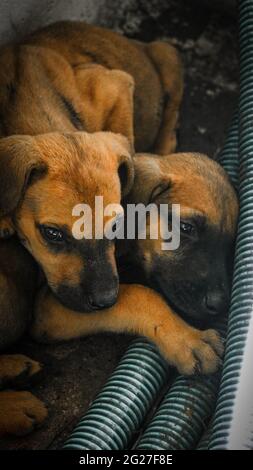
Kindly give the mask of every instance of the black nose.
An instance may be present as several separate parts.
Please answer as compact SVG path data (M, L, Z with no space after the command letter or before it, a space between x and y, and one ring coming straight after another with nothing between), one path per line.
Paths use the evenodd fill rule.
M89 295L88 297L88 301L92 309L99 309L108 308L114 305L117 299L118 291L118 289L114 289L110 290L109 289L103 292L97 292Z
M229 299L225 292L221 291L214 291L206 294L204 301L205 303L205 307L210 315L216 315L224 313L228 310L229 306Z

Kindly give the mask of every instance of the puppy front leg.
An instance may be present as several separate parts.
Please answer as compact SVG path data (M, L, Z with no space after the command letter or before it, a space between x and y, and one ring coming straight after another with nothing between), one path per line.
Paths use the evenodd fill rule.
M33 431L36 427L41 425L47 416L47 410L44 404L37 398L28 391L17 391L7 390L5 391L0 391L0 437L7 435L12 435L23 436Z
M177 316L158 294L150 289L139 285L121 285L117 303L111 308L91 313L78 313L67 309L60 304L47 289L41 292L36 304L35 319L32 328L32 334L35 339L44 342L51 342L71 339L100 332L125 332L144 335L157 345L163 356L183 374L189 375L199 372L207 374L215 372L219 365L223 349L221 340L217 332L213 330L200 331L187 325L181 318Z
M35 376L41 372L42 367L39 363L24 355L20 354L13 354L9 355L0 355L0 388L7 388L26 385Z

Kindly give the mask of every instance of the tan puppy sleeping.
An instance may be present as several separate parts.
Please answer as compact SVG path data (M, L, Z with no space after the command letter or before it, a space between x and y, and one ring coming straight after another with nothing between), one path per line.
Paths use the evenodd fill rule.
M20 44L2 48L0 55L0 131L2 135L21 134L40 134L53 131L64 131L85 130L89 132L107 130L125 135L138 151L147 151L152 149L161 154L171 153L175 148L176 143L175 130L183 89L183 78L181 62L175 48L166 43L156 42L145 44L130 40L112 31L82 23L63 22L55 24L35 33Z

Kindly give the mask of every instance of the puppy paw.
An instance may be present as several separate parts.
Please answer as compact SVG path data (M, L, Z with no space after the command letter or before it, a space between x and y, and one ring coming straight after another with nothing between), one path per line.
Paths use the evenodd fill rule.
M11 218L7 217L3 217L5 218L0 218L0 237L1 239L5 239L9 238L14 235L15 231Z
M10 391L2 391L0 394L0 436L9 435L23 436L33 431L36 427L41 425L47 417L47 410L44 404L29 392L19 391L20 392Z
M221 359L224 349L222 340L220 336L216 331L211 329L209 330L201 331L184 324L181 324L179 329L175 330L174 333L166 328L166 331L163 325L157 330L156 341L162 353L169 363L175 366L181 374L185 375L204 374L211 374L217 371L217 370L221 364Z
M221 360L224 350L223 342L217 331L211 329L203 331L192 329L183 337L183 341L180 342L178 346L178 352L176 355L176 365L180 373L184 375L205 374L211 374L217 371L221 364Z
M36 361L35 361L24 355L18 354L14 355L4 355L0 356L0 386L6 386L19 387L24 385L31 380L36 376L42 371L42 365Z

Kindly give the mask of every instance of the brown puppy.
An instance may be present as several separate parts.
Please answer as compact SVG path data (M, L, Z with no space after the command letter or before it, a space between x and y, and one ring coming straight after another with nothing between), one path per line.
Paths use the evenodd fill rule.
M118 292L118 277L114 255L114 243L106 239L90 240L85 244L74 239L72 235L73 218L72 213L73 207L84 202L94 209L96 195L103 196L105 205L112 203L120 204L121 196L130 189L133 179L133 167L127 139L122 136L104 132L91 134L77 132L64 134L54 133L35 137L27 136L17 136L0 139L0 229L2 236L9 235L15 232L32 257L15 241L2 241L0 245L1 268L0 285L0 348L5 347L19 338L29 321L28 314L31 310L36 278L35 259L38 263L52 292L63 304L81 311L112 305L116 300ZM7 433L25 434L33 429L34 425L42 422L46 415L46 410L43 404L30 394L22 392L0 392L0 435ZM12 386L30 378L40 370L40 365L24 356L0 356L0 387ZM107 224L112 224L116 214L104 218ZM109 171L110 179L106 178Z
M34 262L27 252L16 239L11 240L1 241L0 246L1 271L0 276L0 350L4 349L10 344L15 342L24 332L31 320L31 316L37 269ZM0 355L0 389L5 388L8 390L0 392L0 435L7 433L13 433L19 435L25 434L33 430L34 425L42 423L47 415L46 409L42 402L29 392L13 391L10 390L16 383L19 387L30 381L30 379L40 371L41 367L39 363L23 355Z
M155 292L146 287L135 285L121 285L117 303L110 308L93 314L76 312L60 305L47 287L42 289L37 299L32 334L37 340L45 342L66 340L101 331L125 331L144 335L151 339L170 363L176 366L181 373L186 374L215 372L223 348L218 334L213 330L201 331L191 327L173 312L188 313L192 316L221 313L227 308L227 298L229 290L230 263L232 258L238 210L237 198L224 171L219 165L206 157L194 154L176 154L162 158L148 155L138 155L134 158L136 174L133 187L126 202L141 202L145 205L151 202L172 204L176 203L181 205L181 243L179 249L173 252L161 251L161 240L134 240L128 243L128 258L132 254L138 266L142 266L153 284L163 294L170 306ZM194 287L199 288L200 292L195 292ZM147 224L149 232L150 225L148 220Z
M220 165L204 155L183 153L163 157L147 154L139 154L134 157L135 175L133 188L125 200L125 207L129 203L142 203L146 206L152 202L156 205L169 204L169 220L161 221L171 228L171 204L180 204L180 247L174 251L162 250L161 235L156 241L152 239L127 241L124 247L128 258L144 272L148 285L160 292L170 305L178 312L186 318L202 324L220 314L228 311L232 271L234 243L236 231L238 211L238 203L236 194L230 183L227 175ZM151 232L151 220L148 213L147 222L147 235Z
M120 204L121 196L130 189L133 178L133 167L127 139L123 136L105 132L91 134L78 132L67 134L55 133L32 137L28 136L16 136L0 140L0 212L3 224L10 220L9 231L13 230L44 272L48 285L61 302L79 311L101 307L109 306L117 300L118 282L116 266L114 258L114 243L107 240L87 240L85 246L73 238L72 229L74 219L72 213L74 207L82 202L88 204L94 214L96 195L103 196L104 207L109 204ZM106 223L111 219L107 216ZM116 216L111 216L112 222ZM110 179L105 178L109 173ZM93 268L90 274L91 263Z
M14 134L40 134L53 131L63 131L84 130L88 132L107 130L125 135L133 145L134 138L136 151L147 151L151 149L161 154L168 154L175 150L176 142L175 131L183 89L182 66L176 50L167 43L157 42L146 44L129 40L114 32L83 23L61 22L50 26L33 34L20 45L8 46L0 51L0 62L2 66L0 70L0 132L3 136Z

